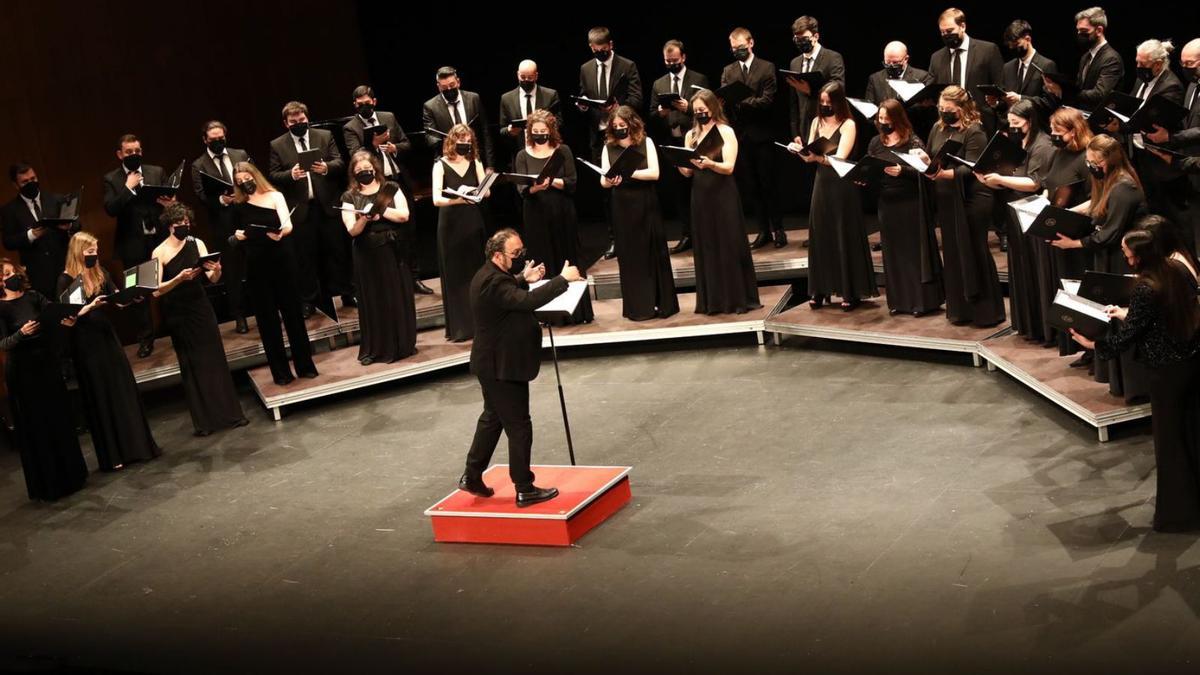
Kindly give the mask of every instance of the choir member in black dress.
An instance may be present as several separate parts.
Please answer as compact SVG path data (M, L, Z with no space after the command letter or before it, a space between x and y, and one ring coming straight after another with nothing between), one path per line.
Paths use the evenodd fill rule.
M1121 240L1145 210L1145 199L1140 180L1118 141L1109 135L1094 136L1087 148L1086 159L1091 178L1091 200L1072 209L1091 216L1096 227L1095 232L1080 240L1071 239L1061 235L1051 245L1064 249L1081 249L1092 257L1087 269L1114 274L1128 274L1132 270L1121 248ZM1096 381L1109 384L1110 393L1132 403L1145 396L1147 389L1145 373L1128 352L1112 359L1099 358L1091 365Z
M290 238L293 228L286 200L251 163L239 163L235 168L235 198L239 225L230 241L231 245L243 247L245 252L247 287L254 306L257 326L275 384L289 385L294 379L285 348L280 320L287 332L296 374L309 379L317 377L318 373L314 364L297 281L298 265Z
M1039 285L1039 259L1048 256L1051 248L1045 241L1023 234L1019 222L1011 209L1006 207L1008 274L1012 329L1029 340L1041 342L1045 341L1042 291ZM1007 112L1008 138L1022 147L1027 153L1023 164L1014 175L1002 175L997 173L975 174L976 180L995 191L997 199L1005 205L1030 193L1040 192L1054 154L1054 148L1045 134L1041 130L1035 104L1026 98L1011 105Z
M341 198L342 220L352 240L361 340L359 350L359 362L365 366L377 362L392 363L416 353L416 315L413 277L403 254L401 224L409 219L408 205L399 184L388 182L397 192L380 214L373 207L378 192L385 186L383 166L378 155L366 150L359 150L352 155L349 165L350 186ZM370 213L361 214L368 206L372 207Z
M1129 309L1108 307L1108 315L1122 322L1102 338L1093 342L1072 331L1074 339L1088 349L1095 349L1100 358L1114 360L1120 355L1133 350L1148 370L1153 434L1156 462L1156 493L1153 527L1157 532L1200 531L1200 418L1200 308L1196 301L1196 281L1184 264L1163 255L1150 230L1136 230L1126 234L1121 246L1123 254L1138 275Z
M525 130L525 145L514 158L514 173L538 176L555 152L561 155L562 168L545 182L519 186L518 190L523 199L524 242L530 259L547 265L547 269L561 269L568 261L586 275L586 269L580 262L580 248L576 211L573 198L577 181L575 161L569 147L562 143L556 116L549 110L536 110L529 115ZM592 321L594 317L590 297L586 293L571 319L571 323L584 323Z
M944 291L942 285L942 265L930 205L923 197L919 182L921 178L912 167L897 160L896 154L909 154L915 150L924 150L924 146L912 127L903 105L899 100L892 98L881 102L876 118L876 124L879 134L871 139L867 154L894 164L884 168L880 180L877 212L883 249L886 296L890 314L909 313L915 316L921 316L938 310L944 302Z
M483 249L486 238L483 203L473 204L463 198L442 194L445 189L467 189L479 187L486 175L484 166L478 158L476 138L471 128L462 123L451 128L443 144L443 156L434 163L432 171L432 192L434 206L438 207L437 247L447 339L459 343L473 338L474 330L470 308L469 288L472 278L483 262Z
M962 166L950 168L941 165L935 173L926 175L932 182L938 222L942 237L947 320L956 325L994 326L1005 320L1006 310L996 267L988 246L987 236L992 212L992 192L975 180L969 168ZM946 142L951 140L962 142L962 157L975 162L988 142L974 104L964 89L952 85L943 90L938 102L939 119L932 129L927 147L935 156ZM921 153L922 159L929 159L928 153Z
M53 501L79 490L85 482L88 472L73 425L63 421L69 418L68 394L62 376L56 326L42 326L38 320L40 313L51 301L29 286L26 269L7 259L0 259L0 273L4 286L0 309L0 347L7 355L5 366L6 383L28 496L32 500Z
M200 261L208 252L204 242L191 236L192 209L183 204L178 203L167 206L159 220L171 235L153 251L152 257L159 263L160 283L157 291L165 321L180 367L184 391L196 436L206 436L217 430L247 425L230 373L216 318L202 282L215 283L221 279L223 269L219 261Z
M834 295L840 296L842 311L850 311L859 305L862 299L878 295L873 264L861 207L861 197L853 183L842 179L830 164L828 157L811 154L798 154L805 162L817 165L809 218L809 283L810 305L815 309L821 308ZM820 91L816 115L807 131L809 144L819 138L827 138L839 146L832 154L840 159L850 160L857 138L856 123L851 117L843 85L839 82L828 82ZM789 148L798 153L801 146L793 141Z
M690 105L695 123L684 139L688 147L695 147L709 133L720 133L724 144L715 157L701 156L691 161L695 169L680 168L680 173L692 177L692 210L696 285L696 314L743 313L761 307L754 264L746 237L743 211L734 173L739 148L736 135L726 118L719 98L710 90L701 90L692 97Z
M612 190L612 223L618 257L623 316L636 321L671 316L679 311L655 185L659 176L658 156L652 140L646 136L643 121L630 106L619 106L609 117L606 130L607 142L601 153L601 167L605 173L624 151L632 149L645 155L639 167L627 180L618 176L611 180L602 175L599 182L603 188Z
M83 277L84 307L69 331L74 370L99 466L102 471L120 470L128 463L151 459L161 454L161 450L151 435L144 408L131 368L114 328L103 311L94 311L107 303L103 298L118 290L98 260L99 248L97 238L82 230L70 239L64 274L60 275L57 293L60 297L79 275Z

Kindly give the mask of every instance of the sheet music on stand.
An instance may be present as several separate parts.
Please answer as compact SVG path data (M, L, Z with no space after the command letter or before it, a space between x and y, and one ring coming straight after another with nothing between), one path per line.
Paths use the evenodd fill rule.
M535 314L539 320L570 317L578 307L584 295L587 291L588 283L582 280L569 283L567 290L549 302L535 310ZM544 279L530 284L530 290L534 290L550 281Z

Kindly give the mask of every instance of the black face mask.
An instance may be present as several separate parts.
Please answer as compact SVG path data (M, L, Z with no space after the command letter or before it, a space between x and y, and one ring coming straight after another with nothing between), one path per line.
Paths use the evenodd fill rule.
M1188 78L1193 82L1200 83L1200 67L1196 67L1191 69L1188 74Z
M459 97L459 90L457 87L444 90L442 94L445 100L451 104L456 103Z
M961 35L955 32L956 33L942 34L942 40L945 46L951 49L956 49L960 47L963 41Z
M610 58L611 54L611 49L602 49L600 50L594 50L593 55L594 59L599 62L606 62Z
M747 60L750 55L750 51L748 47L742 47L731 50L732 56L738 61L743 62Z
M695 117L695 121L702 125L708 124L711 120L711 114L707 112L702 112L700 113L696 113Z
M12 292L17 292L23 290L25 282L24 276L15 274L5 279L4 284L5 289Z
M463 157L467 157L471 153L472 147L472 143L455 143L455 151L458 156Z
M834 115L834 110L832 105L827 105L823 104L818 106L818 112L821 117L830 117Z
M1029 45L1017 45L1011 48L1011 50L1019 59L1024 59L1028 53L1029 49Z
M141 168L142 162L142 158L140 154L131 154L122 158L122 163L125 169L129 171L137 171Z
M1090 50L1095 45L1098 38L1094 33L1076 33L1076 42L1078 47L1083 50Z
M247 195L251 195L256 193L257 189L257 185L255 180L248 180L239 184L239 188Z
M1154 73L1151 68L1137 67L1136 70L1136 75L1139 80L1144 83L1147 83L1154 78Z
M226 148L226 140L222 138L210 141L208 144L208 148L211 153L216 156L219 156L223 154Z
M1025 136L1025 131L1018 127L1009 127L1008 132L1009 137L1015 140L1023 139Z
M375 105L368 103L358 104L356 110L358 115L364 119L369 119L374 116L375 109Z
M793 41L795 46L801 54L808 54L812 52L814 47L812 39L808 37L794 37Z
M1099 166L1088 162L1087 167L1090 174L1097 180L1103 180L1107 173L1105 168Z
M612 128L612 136L618 140L623 140L627 138L629 134L629 130L628 127L618 128Z
M893 133L895 129L894 129L893 125L886 123L882 123L878 125L880 133L884 135L889 135Z
M680 62L673 63L668 63L664 65L668 73L675 74L679 73L683 68L683 64Z
M308 122L298 122L291 125L288 128L291 134L296 137L303 137L308 131Z
M22 185L19 190L20 194L26 198L32 200L37 198L40 193L40 187L38 181L34 180Z
M518 273L522 271L527 261L527 254L522 254L522 255L511 258L511 265L509 271L513 273Z
M903 64L885 64L884 67L887 79L899 79L903 74L905 67Z
M1050 140L1053 146L1057 148L1064 148L1068 145L1065 139L1062 135L1058 134L1050 133Z
M536 81L524 80L520 80L519 85L520 89L526 93L532 92L536 85Z
M83 258L84 266L89 269L93 268L97 265L98 261L98 254L91 254L89 255L84 255Z
M366 185L375 181L375 172L371 170L358 171L354 176L356 181L361 185Z
M531 136L532 142L536 145L544 145L549 143L550 138L550 134L532 134Z
M944 126L953 126L959 122L959 114L956 112L940 112L940 119Z
M176 225L172 231L172 235L177 239L182 241L187 239L190 233L190 225Z

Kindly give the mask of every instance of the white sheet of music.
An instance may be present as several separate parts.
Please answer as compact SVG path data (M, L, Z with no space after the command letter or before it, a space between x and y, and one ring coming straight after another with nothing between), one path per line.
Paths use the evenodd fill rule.
M847 98L848 102L869 120L873 120L878 111L878 106L866 100L854 98Z
M1043 209L1051 205L1049 201L1044 195L1034 195L1007 203L1016 213L1022 231L1026 233Z
M839 177L844 177L857 165L856 163L840 159L831 155L827 155L826 157L829 164L835 171Z
M569 315L573 313L578 306L589 285L585 280L569 282L568 290L534 311L538 314L558 314ZM550 282L544 279L530 284L531 291Z
M906 103L909 100L914 96L925 88L925 85L918 83L913 83L901 80L888 79L887 82L891 88L897 92Z
M925 162L917 155L909 153L898 153L894 151L891 153L909 165L920 173L924 173L929 170L929 165Z
M1079 313L1099 320L1105 322L1109 321L1104 305L1088 300L1073 294L1065 290L1058 290L1052 304L1073 310Z

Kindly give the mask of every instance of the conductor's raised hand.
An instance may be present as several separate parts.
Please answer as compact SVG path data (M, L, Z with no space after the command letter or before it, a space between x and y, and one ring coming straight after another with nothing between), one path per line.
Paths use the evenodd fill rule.
M560 275L569 282L580 281L582 277L578 269L574 266L572 266L569 260L565 261Z

